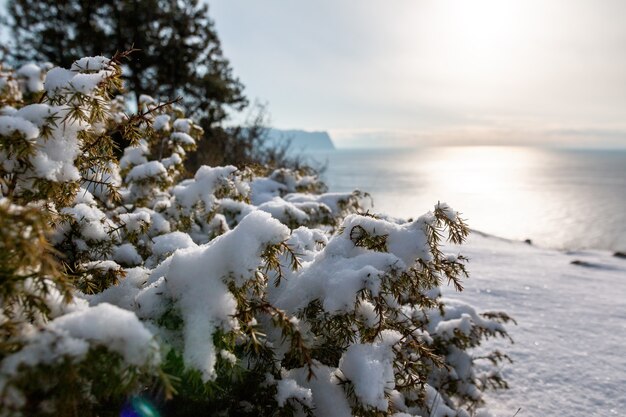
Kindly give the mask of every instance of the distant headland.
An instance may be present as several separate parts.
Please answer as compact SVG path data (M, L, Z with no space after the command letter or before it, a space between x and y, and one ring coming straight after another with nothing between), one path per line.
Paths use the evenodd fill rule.
M335 150L335 147L329 134L325 131L309 131L293 129L289 130L285 130L272 128L267 131L271 142L278 144L283 141L290 141L290 150L297 151L324 151Z

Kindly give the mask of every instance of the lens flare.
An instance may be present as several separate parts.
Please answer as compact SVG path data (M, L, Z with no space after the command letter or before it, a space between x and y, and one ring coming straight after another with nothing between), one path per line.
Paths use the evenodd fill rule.
M160 414L156 408L148 399L141 397L132 397L125 405L120 413L120 417L160 417Z

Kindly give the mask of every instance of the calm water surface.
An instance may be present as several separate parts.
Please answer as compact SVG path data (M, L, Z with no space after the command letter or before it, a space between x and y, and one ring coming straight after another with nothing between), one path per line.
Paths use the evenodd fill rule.
M424 149L364 150L338 150L333 152L313 154L313 158L328 164L324 177L331 191L348 191L357 188L371 193L374 199L374 211L387 213L399 217L415 217L431 209L437 201L446 202L459 211L473 229L511 239L531 239L538 245L562 249L594 248L626 251L626 151L555 150L519 147L437 147Z

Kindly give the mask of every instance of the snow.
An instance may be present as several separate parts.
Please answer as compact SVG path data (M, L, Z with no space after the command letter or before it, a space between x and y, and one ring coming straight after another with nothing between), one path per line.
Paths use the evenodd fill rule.
M29 344L19 351L9 356L3 360L0 370L0 391L6 382L5 378L9 378L17 373L22 366L35 366L39 364L53 364L63 357L68 356L79 359L85 356L89 348L89 344L84 340L76 338L65 337L64 332L47 331L49 332L41 332L31 339Z
M70 313L60 317L51 322L50 327L58 330L67 332L71 337L86 340L103 346L122 355L127 363L139 366L159 362L158 347L151 334L133 313L106 303L102 303L96 306Z
M292 378L301 386L310 389L315 407L315 415L321 417L352 417L352 412L344 391L336 374L337 370L315 362L313 368L315 377L308 379L308 370L304 368L293 369L288 372L284 373L283 377Z
M52 68L47 74L44 83L44 88L48 95L53 95L65 92L77 92L86 95L92 94L97 87L109 77L113 75L113 71L110 67L110 60L103 57L89 57L75 61L70 70L58 67Z
M81 264L81 269L86 271L97 270L102 272L106 272L112 270L117 270L121 269L120 265L113 261L107 260L103 261L92 261Z
M228 177L238 170L235 166L217 167L201 166L196 173L193 179L183 181L173 189L172 193L176 198L177 202L184 208L190 208L200 202L204 203L206 208L210 209L216 201L214 194L219 186L229 182Z
M119 220L124 226L127 231L131 233L135 233L139 232L144 228L150 224L151 220L150 214L144 211L136 211L138 212L119 214Z
M182 144L183 145L194 145L195 141L191 136L186 133L180 132L173 132L170 137L173 142Z
M40 128L49 123L48 118L55 115L62 118L67 113L68 109L64 107L52 106L45 104L33 104L24 107L10 115L0 116L0 135L10 135L16 133L20 134L35 145L34 152L30 159L34 176L53 181L71 181L81 179L74 162L80 151L76 134L87 127L75 121L69 120L59 126L52 126L48 136L44 138L40 136Z
M227 362L232 365L235 365L237 362L237 357L232 353L224 349L223 348L220 352L220 357Z
M69 83L73 77L76 73L72 71L59 67L55 67L48 72L44 83L44 87L48 94L56 94L60 90L67 87Z
M259 205L257 209L270 213L272 216L285 224L288 224L295 221L298 224L303 224L309 220L309 216L293 204L287 202L280 198L276 197L271 200Z
M392 390L395 386L395 381L392 363L394 356L389 346L384 343L377 343L375 344L354 344L348 347L340 360L339 367L343 373L353 383L355 393L360 400L365 404L383 411L388 410L388 401L384 392Z
M46 104L38 104L31 104L23 107L13 114L15 116L20 117L29 121L36 125L37 127L41 127L47 123L46 119L50 117L55 115L55 113L59 111L59 107L54 106L50 106Z
M110 287L100 293L94 295L89 298L89 304L93 306L103 303L109 303L130 311L134 310L136 303L135 298L139 292L142 285L146 283L148 276L148 271L140 266L135 268L130 268L125 270L126 276L120 279L118 284Z
M443 399L438 391L431 386L427 384L425 388L426 388L426 399L427 404L430 404L433 410L430 412L428 417L449 417L453 416L457 417L469 417L469 415L461 410L458 414L444 403L444 399Z
M83 203L79 203L72 207L68 207L61 210L61 213L71 215L76 221L79 224L82 237L87 239L97 241L106 240L110 231L114 229L114 226L102 211L96 207L93 207Z
M288 188L283 184L268 178L256 178L251 183L251 202L255 205L259 205L285 193Z
M171 229L170 224L166 218L161 214L152 210L145 208L137 209L137 212L144 212L149 214L150 218L150 227L148 233L152 236L160 234L169 233Z
M139 97L138 102L139 100L140 105L146 106L147 105L154 105L157 103L154 99L154 98L146 94L140 94Z
M175 153L173 153L170 157L164 158L161 160L164 166L167 168L173 167L177 165L182 163L183 161L179 154Z
M75 60L70 69L74 71L89 70L97 71L109 69L111 65L111 59L103 56L96 56L92 57L85 57Z
M312 393L310 389L300 386L294 379L284 378L277 382L277 392L276 399L279 406L283 407L286 403L288 399L295 399L311 407L312 407Z
M515 343L511 345L505 341L493 341L488 344L501 349L511 356L515 363L503 366L502 374L512 388L495 392L486 391L487 406L493 414L502 417L512 416L521 407L520 417L566 416L571 417L602 417L623 415L626 405L626 356L623 349L626 341L626 261L603 251L564 252L539 248L523 243L486 236L476 232L470 234L469 243L455 249L469 257L470 279L465 281L465 291L459 294L448 288L444 288L444 294L475 305L481 310L504 310L517 320L518 326L506 326ZM589 267L572 264L577 259L597 266Z
M100 84L104 81L109 74L105 72L100 73L90 74L76 74L72 79L70 83L74 90L81 93L86 95L91 94L94 89Z
M165 254L169 254L177 250L197 246L188 234L178 231L169 233L153 238L152 254L156 257L160 257Z
M30 63L22 66L17 72L18 76L23 77L27 91L32 92L38 92L43 90L43 74L42 69L38 66L34 64Z
M142 263L143 259L138 253L135 247L130 243L126 243L121 245L114 248L112 256L115 262L125 265L138 265Z
M38 149L32 160L35 172L39 177L58 182L65 181L80 180L80 175L73 162L80 152L78 142L73 132L65 135L60 132L55 132L53 139L43 141L41 138L38 142ZM69 127L65 130L75 130Z
M456 220L458 216L458 212L457 212L450 207L447 203L444 202L440 202L435 205L435 209L440 210L444 213L444 214L450 221L454 221Z
M313 202L322 204L329 208L329 209L333 214L337 215L342 212L341 203L349 200L352 194L348 193L327 193L319 195L299 193L291 193L284 196L285 200L292 203L300 203Z
M430 321L429 326L431 332L444 337L450 339L454 336L454 332L458 331L465 335L470 335L472 322L493 331L505 331L505 326L500 323L487 320L478 315L472 306L458 300L456 294L452 295L456 298L442 298L441 300L445 305L443 316L435 317Z
M280 243L289 236L289 230L266 213L255 211L245 217L237 227L205 245L178 250L167 260L161 264L159 273L164 275L140 294L137 299L145 312L138 311L144 316L159 313L158 307L153 312L149 311L157 305L159 297L170 296L176 303L185 321L184 336L184 359L187 364L200 370L205 381L214 379L217 354L211 338L218 327L228 331L235 326L232 317L236 311L236 301L225 284L225 280L232 280L238 286L254 276L254 271L261 263L261 254L267 245Z
M180 118L176 120L175 120L173 124L173 127L175 131L180 132L187 134L190 132L191 127L193 123L190 119Z
M89 191L82 187L80 187L77 193L74 201L73 204L74 205L82 203L88 205L95 205L96 201L95 201L94 197Z
M165 131L169 130L170 116L168 115L158 115L154 117L153 124L153 129L157 131L161 131L161 130Z
M14 134L18 134L28 140L35 140L39 135L39 129L31 122L20 117L10 116L0 116L0 135L5 136L10 136Z
M357 311L356 309L359 319L365 323L367 327L372 328L379 322L379 318L375 311L375 306L370 302L366 300L360 301Z
M120 161L120 169L124 170L128 168L146 163L147 161L146 155L150 154L148 145L144 140L140 140L136 146L130 146L124 149L124 154Z
M413 265L418 258L427 261L431 258L423 226L425 219L421 217L413 222L400 225L368 217L348 215L340 226L345 232L333 236L328 243L311 262L303 262L302 269L294 276L289 278L284 290L281 294L275 295L277 306L293 312L317 298L322 300L323 308L328 312L348 311L353 308L358 292L363 289L369 289L374 296L378 294L381 283L381 277L389 270L401 271ZM352 230L359 227L371 235L386 236L388 252L376 252L356 245L351 238Z
M133 167L126 177L126 181L138 181L145 180L149 178L158 177L162 177L167 175L167 170L160 161L150 161Z
M74 361L79 361L83 359L92 345L102 346L121 355L128 364L139 366L155 366L161 361L158 346L152 335L132 312L124 310L107 303L103 303L93 307L84 307L61 316L48 323L41 331L32 333L30 339L25 347L3 359L0 369L0 391L4 390L5 385L25 367L34 367L40 364L54 364L64 357Z

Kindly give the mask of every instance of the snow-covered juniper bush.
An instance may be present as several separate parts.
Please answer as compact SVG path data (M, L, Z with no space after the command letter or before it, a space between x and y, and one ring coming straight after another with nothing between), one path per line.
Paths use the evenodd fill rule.
M469 231L456 212L444 204L437 204L433 211L409 222L369 214L370 200L365 193L328 193L316 175L284 169L245 169L203 166L186 179L182 163L202 136L202 129L173 102L161 103L143 95L137 114L125 114L121 86L121 54L113 58L97 57L79 59L69 69L27 65L16 71L0 68L0 416L116 416L137 398L151 402L165 416L229 415L272 416L484 416L481 393L487 386L506 387L496 366L507 357L498 351L480 357L488 364L479 368L470 351L491 335L508 337L503 324L510 319L505 313L478 313L467 304L440 297L439 284L453 284L459 291L466 273L464 257L443 252L443 240L461 244ZM130 142L119 161L115 157L113 136L121 134Z

